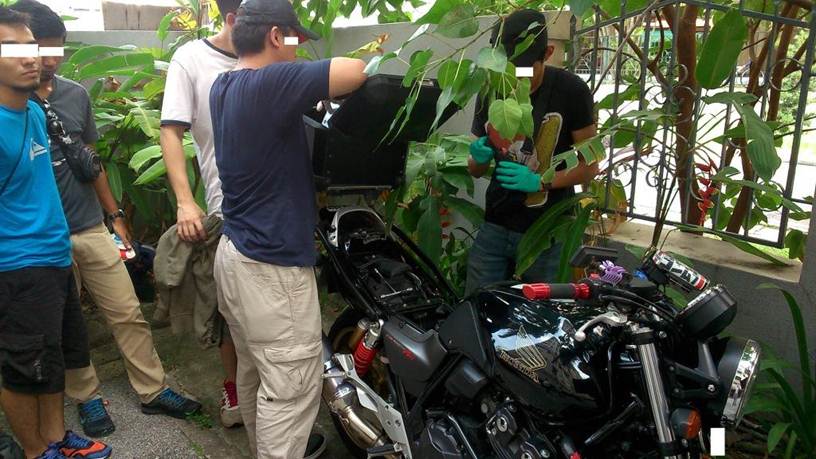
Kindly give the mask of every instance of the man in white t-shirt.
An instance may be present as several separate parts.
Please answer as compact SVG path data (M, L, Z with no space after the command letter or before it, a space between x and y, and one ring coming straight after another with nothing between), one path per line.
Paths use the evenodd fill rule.
M183 145L184 132L189 129L193 136L199 167L205 188L207 214L222 218L221 207L222 198L221 184L215 162L212 126L209 105L210 87L218 74L231 70L237 62L237 56L232 52L231 33L235 12L241 0L216 0L224 21L224 28L214 36L185 44L174 53L168 71L161 116L161 146L169 180L177 200L177 228L180 239L189 243L197 243L205 240L207 236L202 221L205 214L196 203L188 178ZM225 428L242 425L235 383L237 370L237 359L234 345L230 337L225 322L221 320L220 354L225 373L220 419Z

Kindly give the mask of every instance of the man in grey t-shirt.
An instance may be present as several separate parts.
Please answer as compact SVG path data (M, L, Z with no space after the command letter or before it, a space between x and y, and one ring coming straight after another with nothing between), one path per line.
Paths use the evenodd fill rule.
M51 155L54 172L60 193L63 207L72 235L99 225L102 219L103 213L97 194L95 183L82 183L74 176L65 158L59 142L51 142ZM90 145L95 144L98 138L93 112L87 91L80 85L70 80L54 75L51 80L51 92L47 99L51 106L58 115L66 131L75 141ZM123 220L116 217L117 232L124 243L129 244L128 232ZM98 179L103 187L109 188L105 180ZM113 207L112 212L118 210Z
M104 171L92 182L80 182L66 162L60 140L51 137L52 163L71 235L73 270L78 284L85 286L109 325L124 361L130 383L141 399L143 412L147 414L164 414L182 419L200 409L200 404L178 394L167 386L165 373L154 347L150 327L143 317L138 300L126 268L103 220L103 216L123 242L129 245L125 216L113 197ZM81 85L55 75L63 57L42 57L40 85L35 92L39 99L47 100L60 119L68 135L86 144L96 143L97 135L89 94ZM65 393L79 402L78 408L81 425L88 436L97 437L112 433L115 428L100 395L100 384L93 366L65 371ZM63 48L67 31L62 21L50 8L32 0L20 0L12 8L30 15L31 29L40 48Z

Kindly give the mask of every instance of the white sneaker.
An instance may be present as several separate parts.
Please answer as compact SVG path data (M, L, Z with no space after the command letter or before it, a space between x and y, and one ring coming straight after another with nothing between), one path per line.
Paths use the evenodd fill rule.
M232 405L226 389L223 389L222 401L220 411L220 416L221 424L226 428L231 428L243 425L243 422L240 410L238 405Z

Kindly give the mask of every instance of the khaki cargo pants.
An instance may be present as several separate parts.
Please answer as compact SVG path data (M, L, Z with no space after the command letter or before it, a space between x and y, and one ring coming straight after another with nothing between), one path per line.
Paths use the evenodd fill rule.
M321 349L321 322L314 270L310 267L283 267L255 261L241 254L227 237L223 235L217 250L214 267L214 273L219 296L219 310L227 322L236 347L238 359L237 388L241 411L253 453L262 459L282 459L303 458L311 429L318 413L322 374Z
M117 248L103 223L87 230L71 235L73 266L74 274L78 285L84 285L107 322L122 356L129 381L143 403L149 403L166 388L165 375L161 362L155 350L150 327L144 318L131 280ZM94 368L92 364L83 369L66 370L66 395L81 402L85 402L99 395L100 383Z

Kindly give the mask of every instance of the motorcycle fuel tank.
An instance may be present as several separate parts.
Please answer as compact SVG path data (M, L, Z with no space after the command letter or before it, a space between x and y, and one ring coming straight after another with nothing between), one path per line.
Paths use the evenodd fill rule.
M490 335L496 359L498 363L496 376L524 403L538 410L547 417L545 421L555 423L568 422L600 414L604 411L606 400L601 396L605 375L596 375L590 362L590 355L574 342L574 334L580 326L603 311L597 308L580 305L572 301L529 301L522 295L520 290L508 287L481 291L476 298L481 313L482 323Z

